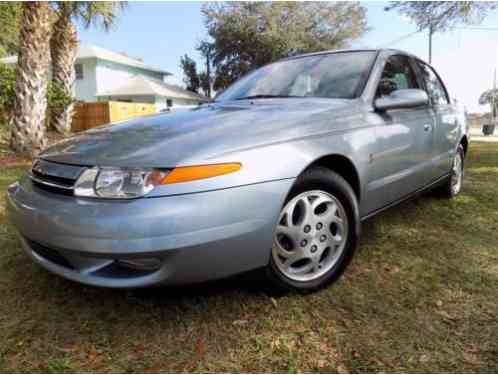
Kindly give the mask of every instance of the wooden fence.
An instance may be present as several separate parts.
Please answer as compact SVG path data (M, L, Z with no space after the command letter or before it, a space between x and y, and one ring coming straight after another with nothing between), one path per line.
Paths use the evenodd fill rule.
M78 103L76 105L71 128L73 132L78 132L90 129L103 124L112 123L146 115L156 113L156 109L154 104L140 103L134 103L109 101L107 102L100 102Z

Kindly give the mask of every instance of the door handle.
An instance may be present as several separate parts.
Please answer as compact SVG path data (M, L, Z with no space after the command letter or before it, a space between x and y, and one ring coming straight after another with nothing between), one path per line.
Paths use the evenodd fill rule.
M429 124L425 124L424 127L424 131L430 131L432 128L433 127Z

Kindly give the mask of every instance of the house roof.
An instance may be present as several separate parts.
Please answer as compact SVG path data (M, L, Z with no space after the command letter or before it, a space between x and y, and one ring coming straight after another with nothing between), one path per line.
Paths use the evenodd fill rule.
M137 77L127 80L125 84L115 89L108 90L97 94L98 97L117 96L158 96L170 98L176 98L200 101L208 101L209 99L199 94L189 91L177 86L141 76L137 76Z
M83 44L79 46L76 59L87 59L94 58L109 61L128 66L132 66L144 70L157 72L166 75L171 75L171 73L166 71L159 67L152 65L145 64L144 62L121 53L117 53L94 45L85 45ZM17 56L10 56L5 58L0 59L0 61L6 64L13 64L17 63Z
M146 70L161 73L165 75L170 75L172 74L157 66L145 64L143 61L133 58L122 53L118 53L93 45L80 45L78 50L77 59L95 58L99 59L113 62Z

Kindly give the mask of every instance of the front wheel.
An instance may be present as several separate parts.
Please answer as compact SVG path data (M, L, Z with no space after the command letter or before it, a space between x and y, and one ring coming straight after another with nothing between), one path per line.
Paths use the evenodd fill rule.
M359 221L357 199L350 185L339 175L325 168L318 167L304 173L298 178L281 211L275 228L270 260L267 270L267 274L273 286L280 290L290 290L304 292L314 291L334 280L342 273L351 258L357 242Z

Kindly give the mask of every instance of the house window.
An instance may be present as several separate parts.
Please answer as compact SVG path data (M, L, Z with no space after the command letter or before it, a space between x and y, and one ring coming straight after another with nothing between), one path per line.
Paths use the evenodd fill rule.
M77 80L82 80L84 78L83 73L83 65L81 64L75 64L74 69L75 67L75 75Z
M173 100L171 99L167 99L166 102L168 108L172 107L173 105Z

